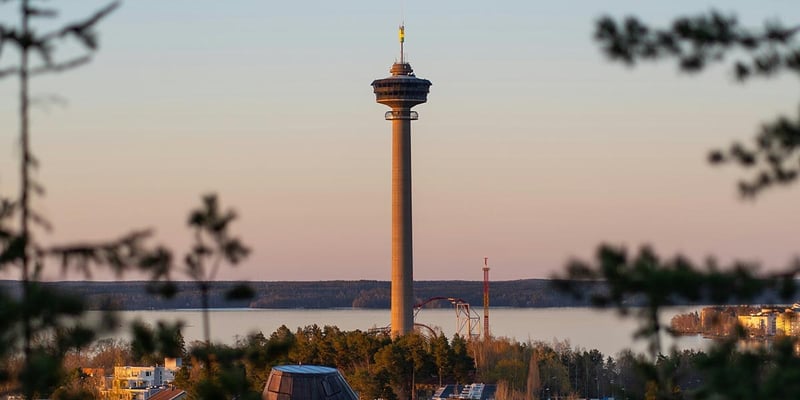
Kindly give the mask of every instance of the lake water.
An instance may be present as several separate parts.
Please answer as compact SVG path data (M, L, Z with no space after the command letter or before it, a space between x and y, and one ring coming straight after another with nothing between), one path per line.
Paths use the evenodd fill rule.
M494 308L490 312L490 328L493 336L513 338L520 342L537 341L569 340L572 346L599 350L606 355L614 355L627 347L643 353L646 349L646 343L631 339L638 322L630 317L622 318L612 311L582 308ZM293 331L298 327L315 324L319 326L334 325L343 330L367 330L371 328L387 326L390 320L390 310L346 309L217 309L211 311L211 332L213 341L231 344L238 338L259 330L267 337L283 324ZM169 321L182 320L185 324L183 334L187 343L202 339L202 312L198 310L168 310L164 311L127 311L119 313L123 321L130 322L136 319L155 325L159 320ZM416 316L416 321L442 331L448 338L457 332L457 321L454 309L424 309ZM664 339L664 352L673 344L682 349L704 349L711 342L699 336ZM667 323L674 314L693 310L698 308L670 308L663 313L662 318ZM128 339L123 332L120 337Z

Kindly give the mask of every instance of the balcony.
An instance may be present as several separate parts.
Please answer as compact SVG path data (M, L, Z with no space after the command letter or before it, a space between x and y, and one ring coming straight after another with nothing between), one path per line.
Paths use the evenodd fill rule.
M405 110L403 111L387 111L385 114L385 120L418 120L419 117L416 111Z

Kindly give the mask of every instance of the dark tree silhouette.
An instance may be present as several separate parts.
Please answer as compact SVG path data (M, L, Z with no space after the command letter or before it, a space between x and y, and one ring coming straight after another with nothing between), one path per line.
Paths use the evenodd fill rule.
M62 367L62 359L67 352L89 346L100 330L111 329L118 324L110 313L99 327L86 326L80 319L86 309L82 299L46 290L39 284L47 259L59 261L63 271L75 270L90 278L93 266L108 266L119 276L133 268L149 274L152 292L170 296L177 289L168 281L173 262L171 252L163 246L147 247L144 242L152 235L149 230L134 231L114 240L96 243L80 242L67 245L41 246L34 238L34 227L50 230L50 225L32 206L31 197L44 195L43 185L33 179L32 173L39 165L30 147L30 79L36 76L66 71L87 64L98 49L97 24L119 7L120 1L113 1L85 18L42 33L33 26L37 20L57 18L59 12L36 0L0 0L0 7L18 5L19 26L0 25L0 57L7 57L9 48L19 54L18 64L0 68L0 77L16 77L19 82L20 190L18 200L0 199L0 269L19 267L20 295L16 297L0 291L0 382L5 390L0 395L22 393L26 399L55 395L59 398L85 398L89 395L83 386L68 381L70 377ZM240 377L242 359L247 353L210 345L209 290L222 263L238 264L250 251L236 238L229 235L228 226L237 216L232 210L220 211L216 195L206 195L202 207L190 213L188 223L195 233L195 244L184 259L188 275L197 282L202 295L205 347L196 349L191 356L204 361L205 379L200 381L202 398L218 398L217 394L228 393L238 396L244 388L239 384L230 386L226 377ZM182 353L182 322L160 322L155 329L138 322L133 324L133 351L138 358L177 356ZM80 50L66 59L56 60L56 50L65 40L75 42ZM253 292L246 285L238 285L227 292L227 300L250 298ZM23 353L22 368L14 370L9 360L19 352ZM19 218L15 227L12 218Z
M593 262L573 261L568 265L566 279L604 281L605 290L591 294L594 304L601 307L614 307L624 315L632 311L625 303L632 298L644 299L646 306L635 311L642 322L635 336L649 340L650 358L636 360L642 376L647 382L647 397L662 399L698 398L703 399L800 398L800 387L794 378L800 374L800 360L793 350L796 340L788 338L754 352L738 352L735 338L715 344L698 364L705 378L694 390L683 390L676 384L682 369L663 355L659 335L666 330L658 318L664 306L689 302L723 304L729 302L745 303L761 299L765 292L777 293L777 301L793 299L797 291L795 278L800 270L798 261L780 273L759 274L755 264L737 263L722 269L712 258L700 266L681 256L663 260L646 246L635 256L620 246L601 245ZM769 77L784 72L800 74L800 50L796 38L799 27L786 27L777 22L769 22L759 29L743 28L735 17L712 11L703 15L678 18L667 28L652 28L633 16L619 20L604 16L597 22L595 36L605 54L612 60L631 66L643 61L674 59L682 72L696 73L713 63L728 63L736 79L741 83L756 77ZM753 198L768 187L792 183L800 172L800 121L781 116L777 121L764 125L751 146L736 142L727 149L712 150L708 156L711 164L733 163L755 171L739 181L739 191L744 197ZM584 297L581 283L560 281L558 287ZM677 352L672 348L674 361Z
M796 39L800 26L786 27L778 22L767 22L762 29L750 29L742 27L734 16L728 16L716 11L712 11L706 15L677 18L669 28L653 29L632 16L618 22L610 17L603 17L598 21L595 36L607 56L612 60L635 66L636 62L675 58L681 71L692 73L699 72L712 63L728 63L738 82L744 82L756 77L769 77L785 72L800 77L800 48ZM751 176L744 178L739 182L739 189L742 195L750 197L757 195L761 190L773 185L787 184L795 181L800 170L800 119L781 116L776 121L764 125L754 139L753 144L734 143L727 149L711 150L709 160L713 163L731 162L756 171Z
M237 264L248 255L250 250L236 237L232 237L228 230L229 226L237 217L233 210L221 211L216 194L210 194L203 197L203 203L202 208L194 210L189 214L188 225L193 230L195 241L191 250L184 258L187 273L191 279L197 282L202 298L204 339L206 343L210 345L209 298L210 283L215 279L220 267L224 263ZM252 298L253 292L248 286L240 285L232 288L226 296L230 299Z
M104 318L105 323L97 327L87 326L78 319L86 309L81 299L47 290L39 284L47 259L59 261L63 270L75 269L89 276L91 265L110 266L118 275L133 267L148 271L154 280L167 277L171 256L164 247L146 248L143 241L151 234L146 230L134 231L115 240L99 243L82 243L54 246L42 246L35 239L34 228L50 230L50 223L32 207L32 197L44 195L44 186L35 180L32 173L40 165L31 149L30 109L31 105L30 82L32 77L66 71L88 63L98 47L96 25L119 6L119 2L112 2L83 19L61 25L55 29L43 31L33 27L37 21L57 18L58 12L41 1L27 0L0 0L0 10L18 6L19 25L0 25L0 56L5 61L9 56L9 50L17 52L19 62L0 68L0 78L16 77L19 83L20 189L16 200L0 199L0 270L19 269L20 295L0 293L3 322L0 327L0 378L9 393L22 393L26 399L48 396L58 387L66 376L60 365L66 351L87 346L94 339L98 329L109 329L116 324L113 318ZM77 42L78 53L64 59L56 59L56 49L64 42ZM22 368L13 371L8 360L20 351L22 355ZM59 397L69 396L64 390L60 390ZM17 218L17 225L10 221Z

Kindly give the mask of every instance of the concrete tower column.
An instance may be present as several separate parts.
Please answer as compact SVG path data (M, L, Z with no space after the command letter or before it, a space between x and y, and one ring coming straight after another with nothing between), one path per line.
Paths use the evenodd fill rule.
M391 332L393 337L413 331L413 247L412 224L412 202L411 191L412 183L411 160L411 124L409 119L393 119L392 124L392 241L391 306ZM407 115L411 111L407 109L392 109L401 115Z

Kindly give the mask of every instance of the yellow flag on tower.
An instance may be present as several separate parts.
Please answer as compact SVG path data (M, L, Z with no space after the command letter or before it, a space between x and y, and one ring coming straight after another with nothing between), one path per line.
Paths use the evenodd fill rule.
M404 26L401 25L399 28L399 39L402 44L404 41L404 36L405 38L404 31Z

